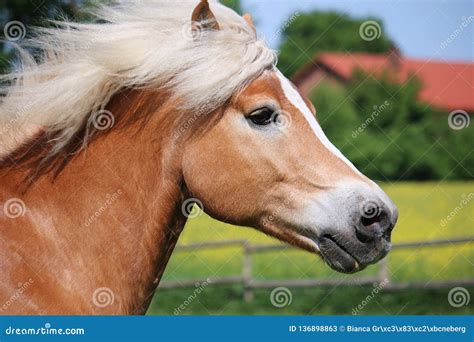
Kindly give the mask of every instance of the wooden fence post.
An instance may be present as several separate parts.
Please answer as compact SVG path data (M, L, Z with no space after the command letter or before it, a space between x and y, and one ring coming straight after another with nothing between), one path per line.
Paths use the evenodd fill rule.
M249 249L250 249L248 242L243 243L243 251L244 255L243 264L243 271L244 293L244 298L245 302L251 302L255 296L251 287L252 279L252 255Z

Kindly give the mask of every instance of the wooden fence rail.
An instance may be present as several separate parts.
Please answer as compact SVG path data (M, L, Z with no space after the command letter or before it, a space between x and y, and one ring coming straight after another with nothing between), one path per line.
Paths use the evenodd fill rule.
M253 278L253 270L252 255L257 254L266 253L284 250L296 250L296 248L285 245L252 245L244 240L228 240L224 241L197 243L177 246L176 251L181 252L185 252L233 247L240 247L243 251L243 266L241 275L222 277L211 277L207 279L189 279L172 281L164 280L160 283L159 288L164 289L192 287L198 286L206 282L215 285L243 284L244 288L244 299L250 302L253 298L253 289L263 288L288 287L342 286L359 285L372 285L375 283L385 282L384 290L400 290L412 288L436 289L443 288L448 288L456 286L474 286L474 279L470 278L453 280L421 282L412 282L402 283L390 281L390 270L387 257L379 262L379 269L377 275L372 277L359 277L355 276L348 279L341 279L325 278L317 279L313 278L297 279L259 280ZM393 245L394 250L425 248L447 245L457 245L474 243L474 236L470 237L448 239L416 242L402 243Z

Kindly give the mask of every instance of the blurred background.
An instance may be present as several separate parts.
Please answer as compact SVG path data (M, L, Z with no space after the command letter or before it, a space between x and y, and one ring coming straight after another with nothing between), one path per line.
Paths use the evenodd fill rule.
M222 1L240 13L250 12L262 37L279 53L279 68L314 102L320 123L331 141L367 176L378 181L399 207L401 217L393 235L394 249L384 261L354 275L339 274L329 269L320 258L281 244L252 229L232 226L213 220L197 207L193 211L150 308L149 314L267 314L271 315L288 314L302 315L339 314L347 315L472 314L474 289L474 124L470 123L474 109L474 66L473 62L474 6L471 0L354 1L304 0L291 1L275 0ZM47 18L90 19L81 11L94 3L78 0L11 0L0 2L0 21L4 37L12 23L19 22L25 25L48 25ZM5 74L16 59L11 43L2 42L0 49L0 69ZM20 42L25 36L18 36L15 42Z

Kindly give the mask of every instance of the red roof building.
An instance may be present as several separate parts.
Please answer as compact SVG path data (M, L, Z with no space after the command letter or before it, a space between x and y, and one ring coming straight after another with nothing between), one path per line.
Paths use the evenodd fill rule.
M386 75L390 78L403 83L415 75L422 84L419 100L430 104L437 108L450 111L455 110L464 110L468 112L474 112L474 63L445 62L405 58L395 51L387 55L336 53L321 53L297 72L293 79L296 86L306 95L323 80L335 81L343 83L349 81L353 74L354 70L359 69L376 77Z

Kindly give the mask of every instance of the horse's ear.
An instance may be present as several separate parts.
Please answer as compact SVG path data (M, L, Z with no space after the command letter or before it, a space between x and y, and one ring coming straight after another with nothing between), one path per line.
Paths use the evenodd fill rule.
M192 16L192 21L193 27L200 29L207 30L218 30L220 29L219 25L215 16L212 12L209 5L208 0L201 0L200 2L194 10Z
M252 30L256 33L256 28L253 21L251 14L247 13L243 15L244 20L245 20Z

